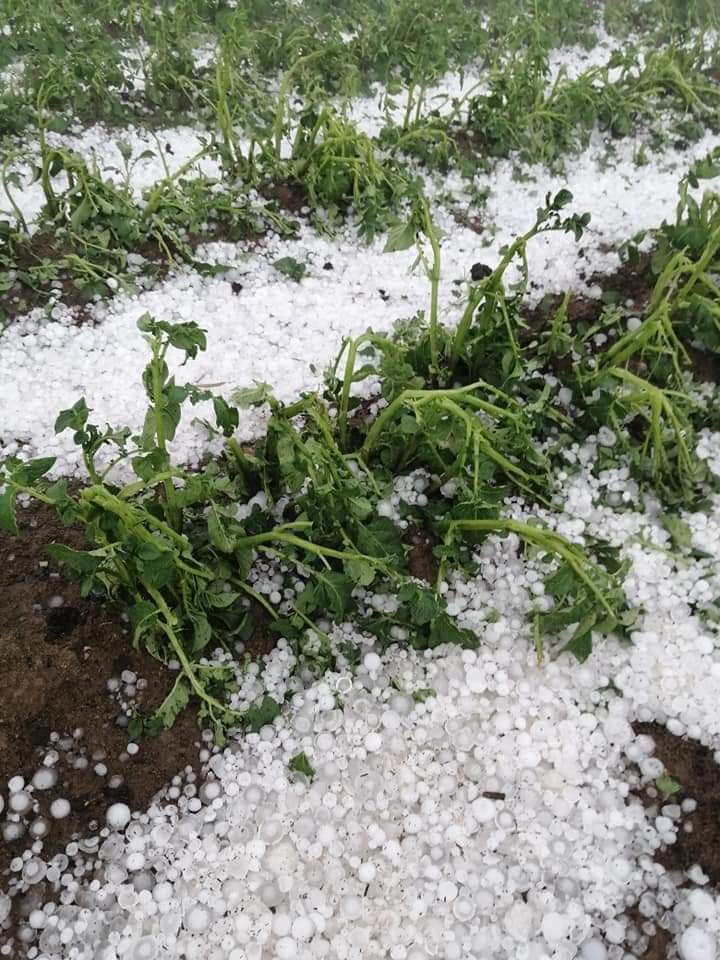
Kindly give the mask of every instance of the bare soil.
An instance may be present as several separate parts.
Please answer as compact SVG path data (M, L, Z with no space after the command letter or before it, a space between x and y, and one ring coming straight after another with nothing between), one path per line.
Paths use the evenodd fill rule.
M434 584L437 578L439 567L438 561L433 552L434 544L427 532L417 527L413 526L406 531L403 537L403 542L410 548L406 558L408 569L411 575L429 584Z
M45 546L54 539L79 548L84 545L81 532L64 528L48 509L33 507L19 511L19 537L0 532L0 660L2 680L0 703L0 791L5 795L7 779L18 774L30 778L50 745L50 733L66 736L80 729L83 733L70 755L61 754L59 782L54 789L35 793L41 804L40 812L46 816L53 798L64 797L71 802L71 815L53 823L42 853L52 857L77 833L87 833L93 821L103 821L108 804L120 799L135 809L144 808L169 779L188 766L198 766L199 731L192 710L183 713L172 730L141 740L139 753L121 762L128 740L125 730L116 722L122 710L106 689L107 680L129 669L147 682L142 695L142 709L152 710L166 694L171 679L166 668L146 654L133 650L129 635L116 610L82 598L77 585L64 579L45 555ZM0 873L27 845L26 837L14 843L0 843ZM90 760L87 769L77 769L67 760L83 751ZM108 775L97 776L92 755L103 753ZM118 790L109 789L108 779L119 774L124 780ZM51 598L63 597L63 607L51 607Z
M690 824L693 831L687 832L681 825L675 843L657 852L655 859L670 872L684 872L695 864L699 865L715 887L720 883L720 767L714 760L712 751L697 742L673 735L662 725L655 723L638 723L634 725L635 733L650 735L656 744L655 754L663 763L668 773L682 788L666 802L680 803L687 798L695 799L697 807L693 813L683 815L682 824ZM671 953L672 937L665 929L657 927L641 960L666 960L675 954ZM636 908L628 912L628 918L638 927L645 921ZM643 794L643 802L649 805L657 804L657 800Z
M720 766L715 762L712 751L698 742L672 735L665 727L655 723L635 724L635 732L651 736L656 743L656 755L664 764L668 773L682 787L668 802L681 803L684 798L693 798L697 803L696 811L683 817L683 822L692 824L692 833L681 829L676 842L657 854L656 859L669 871L684 871L698 863L714 885L720 884Z

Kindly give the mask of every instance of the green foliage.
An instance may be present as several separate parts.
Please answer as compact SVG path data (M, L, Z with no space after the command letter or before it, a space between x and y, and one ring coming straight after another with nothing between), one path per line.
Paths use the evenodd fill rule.
M662 793L664 798L672 796L683 789L683 786L672 778L669 774L665 773L655 780L655 784L658 789Z
M488 170L496 156L555 164L584 144L597 127L611 138L641 133L638 162L670 136L693 140L718 127L720 44L707 41L718 18L712 4L653 0L642 19L627 0L603 0L602 10L618 41L609 61L572 77L550 73L551 53L560 44L594 44L597 7L577 0L544 4L491 0L482 10L457 0L353 0L344 4L258 0L232 5L196 0L156 5L143 0L126 9L105 0L90 7L79 0L65 0L60 9L48 0L4 0L8 32L0 52L0 69L10 68L0 99L0 138L4 138L3 186L10 207L0 217L0 321L44 302L58 284L72 303L87 303L120 290L135 292L146 280L183 261L209 273L219 268L197 263L194 252L199 242L215 239L241 240L273 229L289 237L296 225L278 212L277 203L290 189L293 207L308 207L316 225L326 231L350 214L367 241L384 232L411 207L410 230L425 229L417 215L417 185L408 155L441 172L456 164L471 182L479 166ZM149 131L190 120L207 131L201 152L139 199L129 189L131 170L148 152L133 157L122 146L124 182L112 183L68 151L49 146L47 133L64 131L77 121L132 125ZM386 123L378 137L359 132L342 105L375 82L383 83ZM35 167L47 201L32 238L14 197L24 184L17 166L24 161ZM432 86L451 70L463 77L469 62L481 66L488 88L471 87L451 104L430 97ZM717 341L717 315L707 290L699 290L688 311L708 342ZM222 171L217 179L198 174L200 155L216 161ZM655 114L672 111L672 133L656 129ZM264 205L250 204L245 197L253 189L272 199ZM128 264L128 254L140 252L145 262ZM408 238L401 228L388 249Z
M706 125L717 125L720 118L720 87L703 72L704 50L701 43L690 52L680 47L663 50L641 50L630 47L612 54L604 66L591 68L570 80L564 70L550 83L547 50L536 45L528 47L524 54L509 61L499 58L489 73L488 92L475 95L456 107L457 123L470 132L478 152L502 156L515 152L523 161L552 163L587 143L594 129L598 128L614 137L628 136L643 122L651 121L658 109L673 107L686 123L688 111L699 121L698 137Z
M288 766L291 771L310 781L312 780L315 774L315 770L303 751L290 759Z
M273 263L274 268L280 273L289 278L297 282L301 280L305 274L306 270L306 265L298 261L291 257L284 257L277 260Z
M66 284L82 302L113 295L116 291L135 292L142 282L142 273L155 275L178 262L189 262L202 272L216 269L197 260L194 251L201 230L209 240L212 233L235 240L273 230L286 236L294 234L294 225L267 206L251 205L236 196L232 183L217 191L215 182L203 178L183 179L184 168L147 191L142 201L135 200L126 184L119 186L102 178L77 155L43 146L35 175L44 190L45 204L39 219L39 231L30 236L18 210L14 220L0 221L0 277L0 310L3 292L9 302L18 295L24 298L26 307L45 300L59 282ZM146 266L129 268L128 255L140 252Z
M86 531L87 550L52 544L50 554L80 581L83 595L107 597L127 610L134 643L162 661L177 660L181 670L153 717L134 717L131 734L163 730L191 703L220 738L229 727L256 731L276 718L282 706L268 695L242 715L227 706L239 670L212 660L212 650L249 637L259 611L271 630L287 638L303 669L323 671L355 663L359 651L339 645L330 625L352 621L377 637L381 647L403 641L422 651L448 643L474 647L479 637L450 616L441 589L446 570L475 572L474 550L489 536L514 536L545 574L545 593L552 606L530 612L538 657L566 650L584 660L598 635L627 636L636 613L626 607L618 552L601 542L571 543L544 524L507 515L506 503L523 499L525 517L553 507L556 494L555 467L566 449L604 431L596 467L627 464L644 489L652 488L668 506L695 503L713 489L713 479L695 453L694 434L707 412L692 391L687 368L690 342L702 338L697 309L714 291L718 246L715 199L694 200L689 191L715 170L716 156L696 166L683 183L676 224L660 227L655 282L639 322L629 329L622 304L610 301L596 323L571 325L566 295L546 325L528 321L524 298L528 287L527 246L540 232L563 231L581 239L590 215L566 212L572 197L566 189L545 198L528 230L502 251L497 267L480 271L464 291L465 305L458 325L443 323L438 295L442 238L418 185L405 183L403 216L391 215L392 167L356 162L366 144L325 108L310 115L288 164L315 183L315 202L364 205L373 177L389 177L390 193L365 223L370 231L389 225L388 249L415 247L430 286L428 311L385 337L369 332L346 342L321 391L283 405L262 382L236 392L232 402L178 379L171 369L174 354L187 361L206 348L206 334L194 323L173 324L145 315L137 322L151 355L141 378L149 406L140 432L94 423L84 397L57 416L56 431L70 430L83 458L89 482L78 490L48 479L54 460L9 458L0 468L0 526L14 534L17 496L34 496ZM113 256L122 248L123 205L134 203L127 192L116 195L79 161L48 149L39 176L46 192L47 213L65 241L82 244L106 230ZM174 464L169 449L185 409L203 402L213 405L211 433L226 438L222 454L194 472ZM430 538L437 574L432 584L416 577L392 501L397 478L417 471L427 480L424 499L397 507L405 527L422 529ZM294 589L276 605L252 587L251 571L258 560L269 560L286 574ZM248 450L233 437L240 418L235 405L268 410L267 434ZM665 523L677 550L691 549L688 527L672 516ZM300 281L305 266L289 256L274 264L281 273ZM143 223L163 209L162 191L147 196ZM245 516L238 508L261 491L266 505ZM114 480L118 464L130 465L136 479L121 486ZM370 377L380 385L372 408L362 396ZM61 191L51 179L58 162L69 184ZM572 417L557 398L556 387L572 396ZM511 264L519 266L520 280L511 286L504 279ZM310 765L298 755L294 772L312 777ZM376 595L395 599L376 605Z

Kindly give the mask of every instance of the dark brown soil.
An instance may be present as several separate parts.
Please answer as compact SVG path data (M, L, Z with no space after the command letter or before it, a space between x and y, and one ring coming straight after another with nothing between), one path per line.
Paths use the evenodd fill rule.
M406 531L403 537L403 542L410 547L406 558L408 569L411 575L430 584L434 584L437 578L439 567L438 562L433 553L433 544L427 533L413 525Z
M260 604L253 601L251 608L254 625L252 633L245 645L245 650L254 657L262 657L270 654L277 644L277 635L270 630L270 616Z
M478 214L473 215L466 211L453 210L453 218L456 223L469 229L479 235L483 234L486 228L485 220Z
M697 863L715 886L720 880L720 766L715 762L711 751L697 742L673 735L662 725L655 723L638 723L633 726L636 733L651 736L655 743L655 754L663 763L667 772L682 788L666 801L679 804L688 797L696 801L697 807L693 813L683 815L676 842L657 852L654 859L670 872L684 872ZM654 934L650 936L647 948L642 955L642 960L668 960L671 954L672 935L657 925ZM627 912L627 918L638 928L646 922L636 907ZM657 805L659 800L644 793L640 797L646 805ZM692 824L692 831L687 833L682 824Z
M487 144L484 138L476 131L467 127L461 126L455 126L450 132L450 136L457 150L461 157L471 160L487 155Z
M594 274L586 281L590 285L596 284L602 288L604 294L615 293L622 304L631 300L634 310L641 311L647 304L654 285L654 279L649 268L650 255L642 255L637 264L625 264L612 274ZM605 306L604 301L577 295L570 298L567 309L568 319L574 328L583 325L589 326L597 322ZM525 317L531 330L536 333L550 321L562 303L563 298L560 294L544 298L538 306L527 311Z
M45 260L55 260L73 252L68 248L59 247L51 233L39 232L33 236L29 243L18 250L16 256L16 268L22 272L38 266ZM47 295L18 280L10 290L0 294L0 315L12 320L47 301ZM69 307L86 308L88 302L69 277L59 277L61 301Z
M221 218L201 234L192 233L187 236L186 248L181 248L168 240L167 247L178 262L187 260L187 250L193 252L202 244L218 241L234 242L247 241L258 244L264 235L264 231L258 231L247 221L228 217ZM59 243L51 233L46 231L35 234L27 245L16 251L16 268L22 272L38 266L45 260L56 261L76 252L67 243ZM47 304L49 291L46 285L40 284L37 289L18 279L11 289L0 294L0 319L12 321L36 307ZM59 299L66 307L75 308L74 321L78 326L90 320L90 308L94 301L83 294L69 274L59 270L57 279ZM158 282L168 276L170 265L166 252L155 239L151 238L137 246L135 252L145 258L143 273ZM269 196L291 212L297 212L305 201L289 184L275 187L276 192ZM112 295L107 291L108 298Z
M71 816L53 824L43 852L49 856L63 848L73 833L87 833L93 820L103 821L106 807L114 800L122 800L135 809L144 808L166 781L189 765L197 765L199 731L192 710L183 713L172 730L141 740L139 754L121 761L127 745L127 733L116 723L121 708L106 690L107 679L129 669L147 682L140 705L150 711L166 694L170 680L166 667L144 654L134 651L119 615L111 609L81 598L78 587L62 578L45 559L45 544L55 539L80 548L83 536L77 531L65 529L46 509L31 507L18 513L19 537L0 532L0 662L2 666L2 696L0 700L0 792L6 795L6 781L15 774L30 778L50 744L50 734L70 735L80 727L84 732L73 752L84 749L90 761L85 771L61 760L58 787L35 795L41 802L41 813L46 814L53 799L63 796L71 802ZM0 873L27 845L26 837L15 843L0 843ZM92 754L103 750L107 776L96 775ZM114 791L108 788L108 778L116 774L122 775L124 783ZM64 606L52 609L49 602L52 596L63 596Z
M685 347L690 359L690 367L695 378L700 381L716 383L720 381L720 357L716 354L708 354L686 343Z
M697 803L696 811L683 817L683 822L692 824L692 833L679 829L677 841L656 855L656 859L669 871L684 871L698 863L714 885L720 884L720 766L715 762L712 751L695 741L673 735L664 727L655 723L635 724L635 732L651 736L656 745L656 755L664 764L668 773L682 787L668 802L681 803L684 798L693 798Z
M657 926L654 934L650 935L648 945L645 951L642 955L642 960L667 960L671 956L670 952L670 948L673 938L669 932ZM646 921L639 911L637 907L627 913L628 917L636 927L640 928Z
M613 293L621 304L629 303L634 311L641 312L646 308L654 286L655 279L650 269L650 254L642 254L637 264L625 264L610 275L592 274L587 283L600 286L604 294ZM574 329L591 326L598 321L605 306L605 301L574 295L569 301L567 309L568 320ZM688 344L684 344L689 360L689 368L696 379L705 382L720 382L720 357L706 353ZM526 311L525 318L528 325L526 336L533 338L549 324L562 303L563 297L558 294L544 298L539 305ZM555 358L553 365L555 372L560 372L573 362L569 356ZM610 337L600 349L606 350L613 342Z
M301 184L291 181L276 181L264 185L261 189L263 196L270 200L275 200L280 208L296 215L300 214L302 210L308 203L307 195Z

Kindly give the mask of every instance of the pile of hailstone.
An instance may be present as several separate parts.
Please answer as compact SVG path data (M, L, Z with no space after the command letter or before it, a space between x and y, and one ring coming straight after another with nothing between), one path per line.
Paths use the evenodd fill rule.
M646 809L630 791L661 773L651 739L633 734L626 701L608 692L601 666L578 667L568 656L536 669L533 655L504 620L477 652L448 647L425 653L394 649L380 657L369 638L352 633L364 654L355 676L336 673L293 695L289 709L268 726L209 757L203 784L174 788L146 812L132 817L124 805L111 806L99 845L54 868L55 904L27 881L18 906L28 920L19 932L31 958L74 960L313 960L426 960L546 960L615 960L642 950L655 920L683 934L683 960L712 960L720 915L712 899L678 904L678 890L652 854L680 830L680 806ZM290 771L288 762L303 752L315 770L311 780ZM624 913L641 898L645 927L631 925Z

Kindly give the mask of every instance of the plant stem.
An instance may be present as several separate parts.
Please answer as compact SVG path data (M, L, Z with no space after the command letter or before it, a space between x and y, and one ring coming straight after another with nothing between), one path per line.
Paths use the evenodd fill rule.
M194 693L213 710L218 710L222 714L232 713L229 708L207 693L197 677L190 661L182 645L173 628L177 620L167 605L161 593L144 579L142 585L156 605L163 618L161 627L168 638Z
M285 543L289 545L296 546L320 557L328 557L347 561L354 560L361 560L377 566L377 558L354 552L340 551L332 548L320 546L312 542L285 532L280 528L278 529L242 538L236 541L236 548L242 548L260 546L274 542Z
M495 530L495 531L515 533L522 538L549 552L557 554L566 561L578 578L582 580L610 616L615 615L602 592L584 570L582 565L595 566L580 549L552 531L509 518L491 518L450 521L446 541L451 543L456 530L465 530L478 532Z
M438 315L439 289L441 266L441 251L437 232L432 221L428 204L426 199L422 196L420 203L423 230L430 244L433 257L432 263L429 267L423 256L423 259L431 286L430 309L429 317L430 325L429 331L430 337L431 365L434 376L439 372Z
M164 464L169 464L163 416L166 399L164 394L160 368L161 356L158 341L153 342L153 357L151 362L153 405L157 446L162 454ZM166 477L162 482L167 506L170 525L174 530L179 530L181 523L180 511L175 507L175 490L170 477Z
M8 171L11 161L15 159L16 154L9 152L2 165L1 180L2 186L6 196L10 204L18 224L23 233L27 234L28 230L26 221L20 209L15 202L8 180Z
M380 413L369 430L364 443L357 455L362 460L367 463L368 458L376 445L386 423L396 415L403 405L411 401L427 399L434 400L444 397L457 398L485 386L484 381L478 381L463 387L433 390L423 389L407 389L400 394Z

